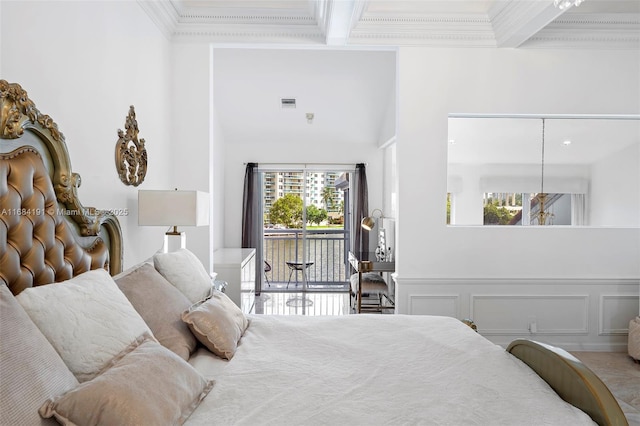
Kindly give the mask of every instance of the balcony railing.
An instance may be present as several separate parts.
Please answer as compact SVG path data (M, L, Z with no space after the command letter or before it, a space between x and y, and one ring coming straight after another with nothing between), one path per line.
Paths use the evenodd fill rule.
M305 271L308 290L348 290L346 277L348 257L345 250L347 237L344 229L331 229L307 230L305 234L306 238L303 245L303 229L264 229L264 258L271 266L271 271L266 273L266 277L271 286L267 285L267 280L263 284L263 290L270 290L285 289L288 282L290 290L300 289L303 282L303 275L301 271L294 271L291 275L291 270L285 262L314 262ZM303 258L303 249L305 254Z

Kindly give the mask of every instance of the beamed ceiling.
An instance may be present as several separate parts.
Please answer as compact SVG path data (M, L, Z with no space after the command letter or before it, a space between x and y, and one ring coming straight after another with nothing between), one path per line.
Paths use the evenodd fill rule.
M335 46L404 46L411 45L515 48L520 47L559 47L640 49L640 0L586 0L579 6L562 10L554 6L553 0L356 0L155 0L149 1L139 0L140 4L169 39L179 41L201 41L223 43L305 44Z
M221 47L216 52L214 86L217 119L228 143L259 141L268 146L300 150L301 158L310 149L327 144L382 144L392 139L395 131L388 119L394 116L395 91L396 47L401 46L456 47L513 49L552 48L640 50L640 0L585 0L580 6L562 10L554 6L553 0L412 0L137 0L168 39L180 43L214 43ZM297 108L282 108L281 98L296 98ZM313 125L308 124L306 113L314 113ZM458 135L458 148L464 145L465 135ZM500 131L493 129L492 135L497 141Z

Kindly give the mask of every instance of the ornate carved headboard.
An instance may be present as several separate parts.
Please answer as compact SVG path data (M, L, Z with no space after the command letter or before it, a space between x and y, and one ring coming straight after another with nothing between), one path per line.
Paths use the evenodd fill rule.
M0 285L4 282L15 295L28 287L66 280L90 269L105 268L113 275L122 271L122 234L118 219L111 213L82 205L78 199L77 190L81 182L80 176L72 171L68 152L64 137L51 117L40 113L21 85L0 80Z

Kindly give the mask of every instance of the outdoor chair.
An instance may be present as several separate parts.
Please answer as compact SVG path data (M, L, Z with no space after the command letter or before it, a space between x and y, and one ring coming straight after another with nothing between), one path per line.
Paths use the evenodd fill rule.
M306 273L306 269L313 265L315 262L301 262L287 261L286 264L290 271L286 289L287 287L287 290L291 281L292 274L295 272L296 274L296 286L297 284L297 272L302 272L303 276L303 282L308 282Z
M272 269L271 265L265 259L264 264L264 276L267 284L270 288L270 282L268 278L267 273L271 271Z

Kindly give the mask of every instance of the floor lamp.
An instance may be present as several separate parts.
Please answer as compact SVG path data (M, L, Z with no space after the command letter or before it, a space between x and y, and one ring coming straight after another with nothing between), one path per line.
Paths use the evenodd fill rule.
M186 248L186 236L184 232L178 231L178 226L204 226L209 224L209 193L191 190L174 190L138 190L138 226L170 226L171 228L164 235L163 252L173 251L173 248L178 246L179 240L179 248Z

